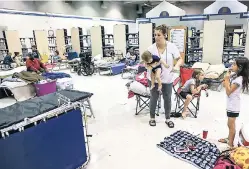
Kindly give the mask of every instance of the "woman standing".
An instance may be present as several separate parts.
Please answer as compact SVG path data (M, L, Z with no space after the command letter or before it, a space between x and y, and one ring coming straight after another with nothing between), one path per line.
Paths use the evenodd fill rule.
M167 29L166 25L161 25L157 27L154 29L155 43L151 45L148 49L148 50L151 54L159 56L162 59L169 65L169 68L162 67L161 77L162 83L162 93L164 101L165 116L166 120L165 123L169 126L167 127L172 128L174 127L174 123L170 120L171 106L171 102L172 88L174 79L174 75L173 71L175 70L179 70L180 66L183 65L184 61L182 57L181 58L180 53L176 45L166 40L167 36ZM150 104L150 120L149 122L150 126L156 126L155 116L155 112L159 96L158 85L156 81L155 86L151 91ZM151 78L150 80L151 74L150 76L151 72L149 69L147 75L149 82L150 86L151 84ZM178 60L175 66L174 65L174 60Z

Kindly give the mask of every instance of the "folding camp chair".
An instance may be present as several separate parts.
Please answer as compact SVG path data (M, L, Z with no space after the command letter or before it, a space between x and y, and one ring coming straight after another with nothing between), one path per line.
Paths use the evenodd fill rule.
M150 96L145 96L134 93L136 97L137 102L136 107L136 114L134 115L137 115L146 108L149 108L150 98ZM159 116L159 111L161 107L161 95L159 95L158 101L156 109L156 115Z
M136 107L136 111L135 115L137 115L146 108L147 108L151 107L149 105L150 99L150 95L141 95L137 93L132 92L136 97L137 102ZM147 87L150 85L148 85L147 72L145 71L138 73L135 78L136 81L142 84ZM159 110L161 107L161 95L160 93L158 100L156 110L156 115L159 116Z
M190 68L181 67L180 70L180 77L178 77L174 80L173 84L173 88L176 98L176 102L175 113L178 114L183 110L184 106L184 102L185 100L180 94L182 86L186 83L185 82L191 78L194 71L194 69ZM199 109L200 99L201 91L200 93L193 95L193 98L190 103L191 103L190 106L191 104L194 108L194 110L191 110L188 106L188 109L192 115L196 118L197 118L197 113ZM194 101L194 100L197 100L195 104Z

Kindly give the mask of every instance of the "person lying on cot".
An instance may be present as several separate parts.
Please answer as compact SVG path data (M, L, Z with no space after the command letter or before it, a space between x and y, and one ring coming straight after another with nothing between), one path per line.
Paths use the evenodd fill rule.
M160 92L162 88L162 84L160 76L161 76L162 69L161 65L162 65L166 68L169 68L169 65L163 60L158 56L154 55L152 55L149 51L145 51L142 55L142 59L145 64L145 67L150 70L152 71L151 76L151 91L155 86L155 80L157 80L158 84L158 91Z
M192 78L191 78L185 82L181 89L180 96L185 99L184 106L182 114L182 118L185 119L188 113L187 109L188 109L189 104L195 95L200 93L202 89L208 88L206 84L200 84L200 83L204 78L204 73L202 71L195 69L192 75Z
M134 65L136 61L137 56L135 54L133 48L129 49L127 53L125 58L126 60L126 64L130 66Z
M34 56L30 53L29 52L26 62L27 71L31 71L35 72L39 74L42 72L48 72L48 71L44 64L38 59L33 57Z

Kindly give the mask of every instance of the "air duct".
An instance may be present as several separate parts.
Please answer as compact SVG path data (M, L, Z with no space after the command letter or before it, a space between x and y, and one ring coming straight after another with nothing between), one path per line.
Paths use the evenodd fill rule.
M136 6L137 14L143 14L143 9L142 5L138 5Z

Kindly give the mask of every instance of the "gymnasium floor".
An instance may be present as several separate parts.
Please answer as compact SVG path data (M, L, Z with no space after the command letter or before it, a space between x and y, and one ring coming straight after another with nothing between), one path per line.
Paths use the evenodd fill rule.
M92 169L163 169L167 168L174 169L179 169L182 165L186 169L195 169L195 167L187 163L174 158L168 155L156 146L163 138L178 130L185 130L195 134L202 133L202 129L208 129L208 139L212 142L217 142L216 140L227 136L226 117L225 106L226 100L224 91L218 92L209 91L209 97L206 98L204 93L201 99L200 110L197 119L193 118L187 118L186 120L176 119L172 119L175 124L175 129L169 129L164 122L164 116L162 113L157 119L157 127L151 127L148 125L149 115L146 111L135 117L135 98L127 99L127 90L125 84L129 81L122 79L120 75L112 76L103 76L95 75L91 77L77 76L76 74L72 74L75 86L75 88L79 90L92 92L95 94L91 99L96 119L89 118L88 130L93 136L90 140L90 144L91 160L87 168ZM238 120L238 129L242 122L249 121L249 117L246 113L249 96L243 94L242 99L242 110L240 118ZM3 98L0 102L0 107L6 106L12 104L13 100ZM219 147L224 148L223 145L218 144Z

